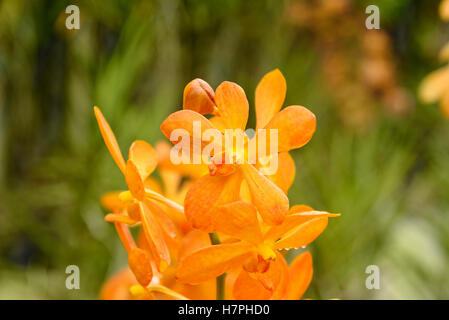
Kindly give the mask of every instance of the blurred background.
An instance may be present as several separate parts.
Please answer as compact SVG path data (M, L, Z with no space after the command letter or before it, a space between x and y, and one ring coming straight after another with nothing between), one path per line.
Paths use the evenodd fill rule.
M368 31L365 26L367 1L345 0L271 0L267 1L121 0L100 1L4 0L0 2L0 299L95 299L105 279L127 264L125 253L111 224L105 222L99 198L105 191L124 188L123 178L104 147L92 111L93 105L99 105L115 131L124 152L134 139L143 139L153 144L163 138L158 126L168 114L182 107L182 88L193 78L200 77L215 87L223 80L235 81L244 88L253 107L256 84L266 72L278 67L286 78L288 87L286 104L301 104L311 109L319 119L316 134L308 145L293 152L297 168L296 180L289 193L291 203L305 203L317 209L343 213L340 218L331 220L327 229L310 247L314 258L315 277L305 297L316 299L430 299L449 298L449 138L449 124L436 105L423 105L416 96L419 84L426 75L441 66L437 53L449 39L449 25L438 18L438 1L378 0L381 29ZM67 290L65 268L73 263L81 269L81 290ZM381 290L367 290L365 268L370 265L380 266ZM80 6L80 30L67 30L65 8L71 4ZM254 109L250 109L250 127L254 124Z

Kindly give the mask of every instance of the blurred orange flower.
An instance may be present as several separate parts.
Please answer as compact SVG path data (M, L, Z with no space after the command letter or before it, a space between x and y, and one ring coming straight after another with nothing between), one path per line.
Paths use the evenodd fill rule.
M449 0L444 0L440 2L439 12L440 16L443 21L449 21Z
M440 101L440 107L444 116L449 119L449 65L442 68L431 73L425 78L421 84L419 92L421 98L423 102L428 103L434 103Z
M419 93L421 100L425 103L433 103L440 102L440 108L445 118L449 119L449 63L445 66L435 71L434 71L424 78L419 88ZM440 4L439 11L441 18L445 21L449 21L449 0L443 0ZM449 43L447 43L440 52L440 59L447 63L449 62Z

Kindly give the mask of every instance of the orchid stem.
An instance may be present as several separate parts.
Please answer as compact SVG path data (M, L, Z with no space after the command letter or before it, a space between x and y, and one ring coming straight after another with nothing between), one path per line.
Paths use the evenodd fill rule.
M225 283L226 273L223 273L223 274L217 277L216 280L216 299L219 300L225 300ZM212 232L214 233L209 233L210 240L212 245L217 245L221 244L220 238L216 232Z

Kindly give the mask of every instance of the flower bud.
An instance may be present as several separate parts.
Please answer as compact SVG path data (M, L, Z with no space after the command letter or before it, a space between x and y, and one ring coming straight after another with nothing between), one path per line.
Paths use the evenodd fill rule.
M143 286L145 287L151 282L153 275L151 264L151 257L149 253L139 248L132 248L128 256L128 262L131 270L135 276L137 281Z
M209 114L213 113L215 105L214 96L214 92L208 83L203 80L197 78L188 83L184 90L183 99L183 109L195 111L201 114Z

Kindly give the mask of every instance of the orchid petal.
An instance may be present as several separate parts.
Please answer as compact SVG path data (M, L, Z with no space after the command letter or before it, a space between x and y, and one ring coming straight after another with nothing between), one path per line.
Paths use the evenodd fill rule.
M220 206L213 216L213 221L214 229L222 233L238 239L247 241L253 243L259 243L263 241L262 233L259 227L259 222L257 216L257 211L253 205L242 201L238 201Z
M225 81L219 85L215 92L215 100L218 111L217 114L225 124L227 129L245 129L248 118L249 108L249 104L244 91L240 86L233 82Z
M285 79L282 74L277 68L264 76L257 86L255 96L255 104L257 124L255 128L264 128L268 123L281 108L285 99L287 87Z
M242 165L242 171L249 188L251 195L253 204L255 205L265 222L271 225L277 225L283 222L288 212L289 200L283 191L251 165Z
M177 274L178 281L183 283L196 284L212 279L224 273L234 267L240 266L250 253L250 246L240 243L238 243L215 245L198 250L187 256L181 261Z
M286 294L286 299L291 300L297 300L301 298L307 289L312 279L313 275L313 270L312 255L307 251L296 257L290 265L289 270L289 283Z
M267 131L267 145L266 150L271 150L273 146L270 146L270 129L278 130L278 148L277 152L283 152L302 147L312 138L316 128L316 119L314 114L303 106L290 106L285 108L275 115L269 123L264 127Z
M101 134L106 145L112 157L123 174L125 174L125 161L121 152L115 136L109 125L99 108L95 106L94 111Z
M195 181L187 193L184 204L185 213L187 220L191 223L192 227L208 232L212 232L214 228L212 218L215 209L219 206L223 204L239 200L240 187L242 179L239 173L236 173L228 176L213 176L207 175Z
M141 140L136 140L131 146L129 150L129 154L128 159L132 161L135 165L140 175L142 182L153 172L157 165L158 161L156 152L151 145L146 142Z
M283 236L280 240L275 243L275 248L279 249L298 248L306 246L313 241L324 231L327 226L328 222L328 217L317 217L306 222L300 225Z

